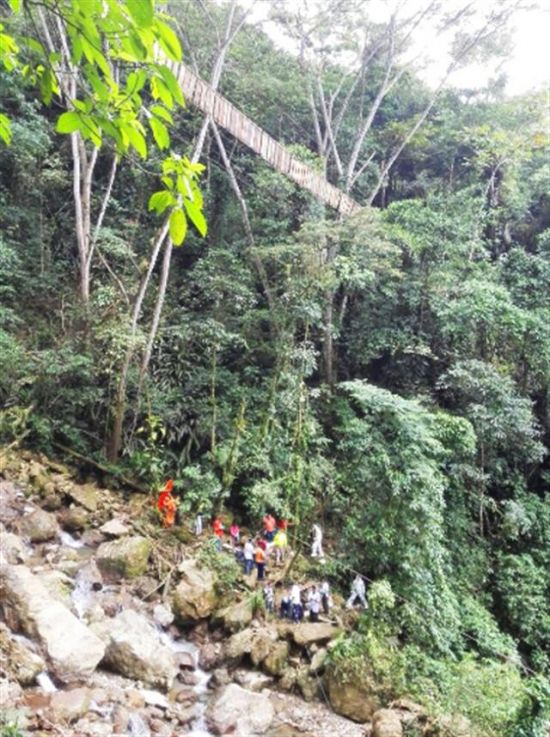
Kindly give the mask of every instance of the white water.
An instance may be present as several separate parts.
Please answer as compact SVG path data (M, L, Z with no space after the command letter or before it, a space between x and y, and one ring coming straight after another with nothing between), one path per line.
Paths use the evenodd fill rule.
M198 648L192 643L180 640L176 640L160 628L157 628L161 641L170 649L175 653L189 653L193 658L195 665L194 675L199 679L193 688L198 697L197 706L197 716L191 725L191 732L188 733L189 737L213 737L212 732L208 731L205 715L207 705L206 698L208 691L207 685L210 677L209 674L200 668L198 662L199 655Z
M36 676L36 680L43 692L48 693L53 693L58 690L46 671L40 673Z
M84 547L83 543L75 538L66 531L60 530L59 533L59 537L61 542L64 546L76 549Z

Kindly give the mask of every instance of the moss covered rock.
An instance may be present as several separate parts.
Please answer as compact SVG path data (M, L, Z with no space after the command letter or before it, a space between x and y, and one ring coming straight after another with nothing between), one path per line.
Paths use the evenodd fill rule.
M104 543L98 548L96 559L97 564L102 573L108 576L122 578L131 578L143 575L147 571L148 560L151 550L151 543L147 538L140 536L133 536Z

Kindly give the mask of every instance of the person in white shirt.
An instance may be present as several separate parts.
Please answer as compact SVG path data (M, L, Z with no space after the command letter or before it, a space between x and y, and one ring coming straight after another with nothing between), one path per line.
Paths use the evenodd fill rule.
M331 604L330 597L330 588L329 584L326 580L321 583L319 591L321 599L322 608L325 615L329 614Z
M203 529L203 522L202 513L198 512L195 519L195 535L198 536L202 535Z
M308 606L310 617L310 622L318 622L321 603L321 597L319 592L316 586L312 586L308 596Z
M352 583L351 593L346 603L346 609L349 609L353 607L357 598L365 610L368 608L368 604L365 595L366 590L363 578L358 573Z
M254 563L254 553L255 549L252 542L249 538L244 545L244 555L245 575L249 575L253 569Z
M315 558L316 557L323 558L324 556L322 547L323 533L322 528L318 524L314 524L312 530L313 539L311 552L311 556Z

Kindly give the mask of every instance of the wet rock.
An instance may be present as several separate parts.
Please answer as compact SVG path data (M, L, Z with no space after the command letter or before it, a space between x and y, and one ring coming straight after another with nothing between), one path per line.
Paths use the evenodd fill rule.
M143 681L149 685L164 688L170 688L177 672L172 652L161 643L156 631L145 617L132 610L125 610L112 619L92 626L106 644L105 663L115 671L127 677Z
M96 512L98 507L98 489L91 484L81 485L75 485L69 484L62 489L76 502L90 512Z
M54 512L59 510L62 508L63 504L61 497L55 493L51 493L46 495L41 503L42 508L50 512Z
M59 522L64 529L70 532L74 532L84 530L88 523L88 513L81 507L73 506L62 511L59 515Z
M169 627L173 623L175 616L171 609L165 605L161 604L157 604L153 610L153 618L155 622L159 625L164 628Z
M140 689L140 693L144 700L145 704L163 709L164 710L169 709L169 704L168 700L165 695L157 691L146 689Z
M272 648L263 663L264 669L269 673L276 676L281 675L286 667L289 654L289 643L286 641L278 641Z
M36 675L45 669L45 662L21 642L15 639L13 635L5 625L0 622L0 659L2 670L12 679L23 685L31 685L35 680Z
M191 652L182 652L176 654L176 660L177 664L180 669L192 671L196 669L195 659Z
M328 641L340 634L341 630L328 623L320 623L306 623L298 624L292 631L292 635L295 642L301 646L308 646L314 643L319 643Z
M37 638L43 647L57 675L63 680L69 678L85 678L90 675L104 655L105 647L99 638L64 606L53 598L37 576L33 575L26 566L5 566L0 569L0 607L3 612L4 618L12 630L22 629L30 638Z
M190 671L180 671L177 677L178 681L185 685L190 685L194 686L198 683L200 679L196 674ZM219 685L226 685L225 683Z
M187 705L193 704L197 701L198 697L193 688L183 685L177 687L170 692L170 698L174 701Z
M91 700L91 691L87 688L79 688L71 690L62 691L52 694L50 701L50 706L49 711L51 716L51 720L55 723L60 722L58 721L71 723L77 720L88 712Z
M253 737L266 734L274 718L274 709L267 695L250 692L235 684L230 684L224 688L221 694L207 712L207 718L212 730L218 735L230 734L234 737Z
M73 586L73 582L71 578L61 570L55 570L40 572L40 580L52 597L69 606L71 603L71 594Z
M209 683L209 687L215 689L220 687L225 686L231 683L232 679L227 668L219 668L214 671L212 675Z
M325 675L325 682L330 702L332 707L336 713L358 722L367 722L382 705L376 693L375 686L366 676L359 681L351 682L343 679L337 670L331 668Z
M104 543L99 547L96 557L97 565L103 574L117 578L124 577L130 578L143 575L147 569L148 560L151 550L151 544L149 540L140 536L135 536Z
M38 508L22 518L19 524L19 531L22 536L31 540L31 542L38 543L51 540L57 537L59 530L58 524L55 515Z
M104 540L104 536L97 530L93 529L87 529L81 534L80 540L84 546L90 547L94 548L101 544Z
M100 532L105 535L111 537L121 537L129 534L130 530L120 519L116 518L110 520L104 524L99 528Z
M217 597L215 589L215 580L213 575L209 570L199 568L194 560L184 560L178 568L181 578L180 582L176 588L173 599L173 609L178 619L183 623L202 619L211 615L217 605Z
M211 643L207 643L201 647L199 653L199 666L205 670L211 670L220 664L223 659L223 649L220 644Z

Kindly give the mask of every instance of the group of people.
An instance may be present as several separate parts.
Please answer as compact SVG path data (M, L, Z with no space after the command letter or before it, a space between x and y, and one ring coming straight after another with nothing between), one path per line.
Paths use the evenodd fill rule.
M277 521L272 514L268 513L263 517L263 529L258 535L241 539L241 532L237 522L233 521L229 529L229 542L237 560L243 567L245 575L250 575L254 568L256 568L258 581L264 580L266 564L274 554L276 565L282 565L286 559L288 548L287 520L282 518ZM218 550L222 549L226 534L225 527L218 515L212 520L212 530ZM202 514L196 517L195 531L198 536L203 533Z
M230 546L247 577L256 568L258 581L264 581L267 562L274 553L276 566L284 564L288 550L288 520L282 518L277 520L269 511L262 519L263 528L257 535L241 540L241 529L234 519L228 530ZM317 623L321 609L328 615L331 605L330 588L327 581L323 581L319 586L315 585L303 590L294 582L280 600L279 615L295 622L301 622L307 609L310 621ZM173 480L169 479L160 493L156 504L165 528L173 526L176 520L177 503L173 496ZM350 609L358 602L365 610L368 606L364 579L358 573L353 581L350 595L346 603L346 608ZM323 531L320 525L315 523L312 528L311 557L323 560ZM212 521L212 531L218 549L222 550L226 534L225 526L219 516L215 516ZM274 611L275 598L272 584L267 582L263 590L265 606L268 611ZM196 536L202 536L204 529L203 516L200 511L195 518L194 529Z
M325 615L329 614L332 603L330 592L330 587L328 581L323 581L320 586L314 585L302 590L297 583L291 584L286 592L281 599L279 610L279 616L290 620L296 623L301 622L304 617L304 613L307 609L310 622L318 622L321 609Z

